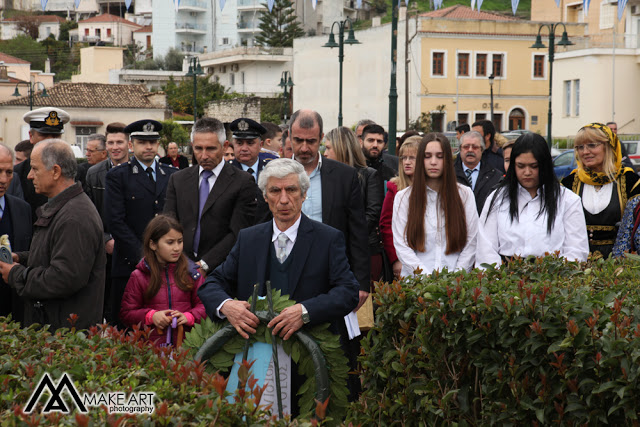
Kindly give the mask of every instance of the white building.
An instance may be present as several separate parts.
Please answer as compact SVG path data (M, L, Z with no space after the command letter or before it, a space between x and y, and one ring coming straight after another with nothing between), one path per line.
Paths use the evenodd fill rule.
M118 16L106 14L102 14L94 17L83 20L78 23L78 29L79 41L93 43L98 42L111 43L116 46L124 46L133 43L133 32L141 28L141 26Z
M361 44L345 45L344 51L345 55L343 66L343 125L350 127L356 124L358 120L368 118L388 129L388 118L391 63L391 23L355 32L355 36ZM310 108L319 112L324 119L324 128L328 131L338 125L339 75L338 48L333 49L322 47L329 40L327 35L296 39L293 48L293 109ZM420 77L419 72L421 61L419 38L415 37L410 45L409 82L409 117L414 118L420 115ZM398 106L397 111L397 130L405 129L406 110L405 105L405 70L404 57L405 23L401 13L401 19L398 26L397 77ZM415 33L415 23L411 19L409 31L410 36Z
M279 95L283 91L278 86L283 71L292 72L293 48L247 47L243 46L235 48L199 55L200 64L205 72L218 82L230 90L240 93L251 94L262 97L271 97Z
M182 0L177 11L172 0L156 0L152 13L153 31L151 42L154 48L154 58L165 56L171 48L175 48L186 54L194 54L208 51L213 45L212 4L203 0Z
M60 24L66 20L56 15L38 15L29 17L39 22L39 32L37 40L41 41L53 35L56 40L59 38L60 28ZM20 35L24 35L25 33L19 29L19 22L20 18L12 17L0 21L0 40L7 40L12 39Z

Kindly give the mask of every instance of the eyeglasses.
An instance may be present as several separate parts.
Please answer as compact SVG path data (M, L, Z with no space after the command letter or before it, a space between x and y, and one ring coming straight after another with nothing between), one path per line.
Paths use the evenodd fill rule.
M481 146L477 145L467 144L462 146L461 145L461 149L468 151L472 150L477 151L481 150Z
M401 159L403 161L416 161L416 156L402 156Z
M602 142L599 142L595 143L591 143L580 145L578 145L574 146L574 149L579 152L585 151L583 150L586 148L587 148L591 151L596 149L599 146L603 144Z
M85 152L89 153L102 152L107 150L103 150L95 149L97 150L86 148Z

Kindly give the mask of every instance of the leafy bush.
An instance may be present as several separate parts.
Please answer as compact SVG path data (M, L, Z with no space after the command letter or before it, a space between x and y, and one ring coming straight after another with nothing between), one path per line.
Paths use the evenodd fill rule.
M3 425L164 425L260 425L279 426L290 425L286 420L278 421L257 405L264 389L256 386L247 364L241 368L239 377L250 385L251 392L236 391L234 403L227 403L226 380L216 373L208 373L204 365L194 362L188 355L188 350L175 351L169 356L169 350L154 347L142 339L150 332L136 328L126 334L106 325L93 327L88 331L77 331L73 328L52 333L34 326L23 329L16 323L0 317L0 382L2 389L0 396L0 419ZM151 415L108 414L105 407L91 408L86 415L77 412L67 415L55 412L45 415L40 413L46 400L42 397L32 414L24 414L23 409L45 371L49 373L55 383L64 371L70 374L80 394L107 392L155 392L155 412ZM310 425L301 420L298 425Z
M514 261L501 270L436 273L432 275L407 278L399 282L378 285L375 302L379 305L375 327L362 342L363 395L351 408L348 420L364 425L383 424L416 425L456 424L465 425L521 424L548 425L555 423L566 425L636 425L640 409L640 388L638 382L640 371L640 297L637 264L630 260L599 260L587 265L567 262L550 255L543 259Z

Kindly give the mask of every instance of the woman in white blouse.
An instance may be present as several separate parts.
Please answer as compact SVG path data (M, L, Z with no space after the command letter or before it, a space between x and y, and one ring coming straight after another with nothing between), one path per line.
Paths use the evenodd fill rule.
M515 256L540 256L558 251L560 256L565 257L569 260L586 261L589 250L585 218L583 212L580 198L569 190L561 186L555 175L550 151L543 137L532 132L518 137L512 149L510 166L502 183L488 198L480 217L480 227L476 257L476 266L480 267L483 263L500 265L502 261Z
M402 276L412 275L416 269L420 268L423 274L430 274L434 271L446 268L450 270L462 269L470 270L474 265L478 227L478 219L473 192L469 187L457 184L453 163L451 147L446 136L438 133L426 134L418 148L413 182L411 186L397 193L394 202L392 224L393 240L398 258L402 264Z

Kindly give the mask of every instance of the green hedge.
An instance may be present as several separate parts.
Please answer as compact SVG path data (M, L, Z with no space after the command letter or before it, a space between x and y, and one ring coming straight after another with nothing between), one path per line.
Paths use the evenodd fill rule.
M589 265L569 263L550 256L543 259L514 261L502 270L473 271L469 273L446 272L378 285L375 302L380 306L376 313L376 326L362 343L363 391L360 401L350 407L349 420L364 425L490 425L494 424L551 425L635 425L640 411L639 363L640 347L640 295L638 281L638 264L631 260L598 260Z
M149 332L137 329L125 335L109 326L93 327L88 331L62 330L53 333L34 327L21 329L18 324L6 318L0 318L0 426L27 425L115 425L194 425L198 426L219 425L223 426L254 425L285 426L290 422L276 420L257 405L263 390L255 384L247 366L240 369L239 377L250 385L251 392L236 391L234 403L227 403L226 382L219 374L206 372L205 365L193 362L186 349L169 357L167 349L159 349L140 339ZM47 399L42 396L33 414L24 414L24 408L44 372L49 372L55 384L63 372L70 374L80 394L107 392L155 392L155 412L151 415L108 414L105 408L90 408L86 416L77 412L67 415L54 412L47 415L40 414ZM315 425L316 421L300 420L298 425ZM68 405L72 402L67 393L62 393Z

